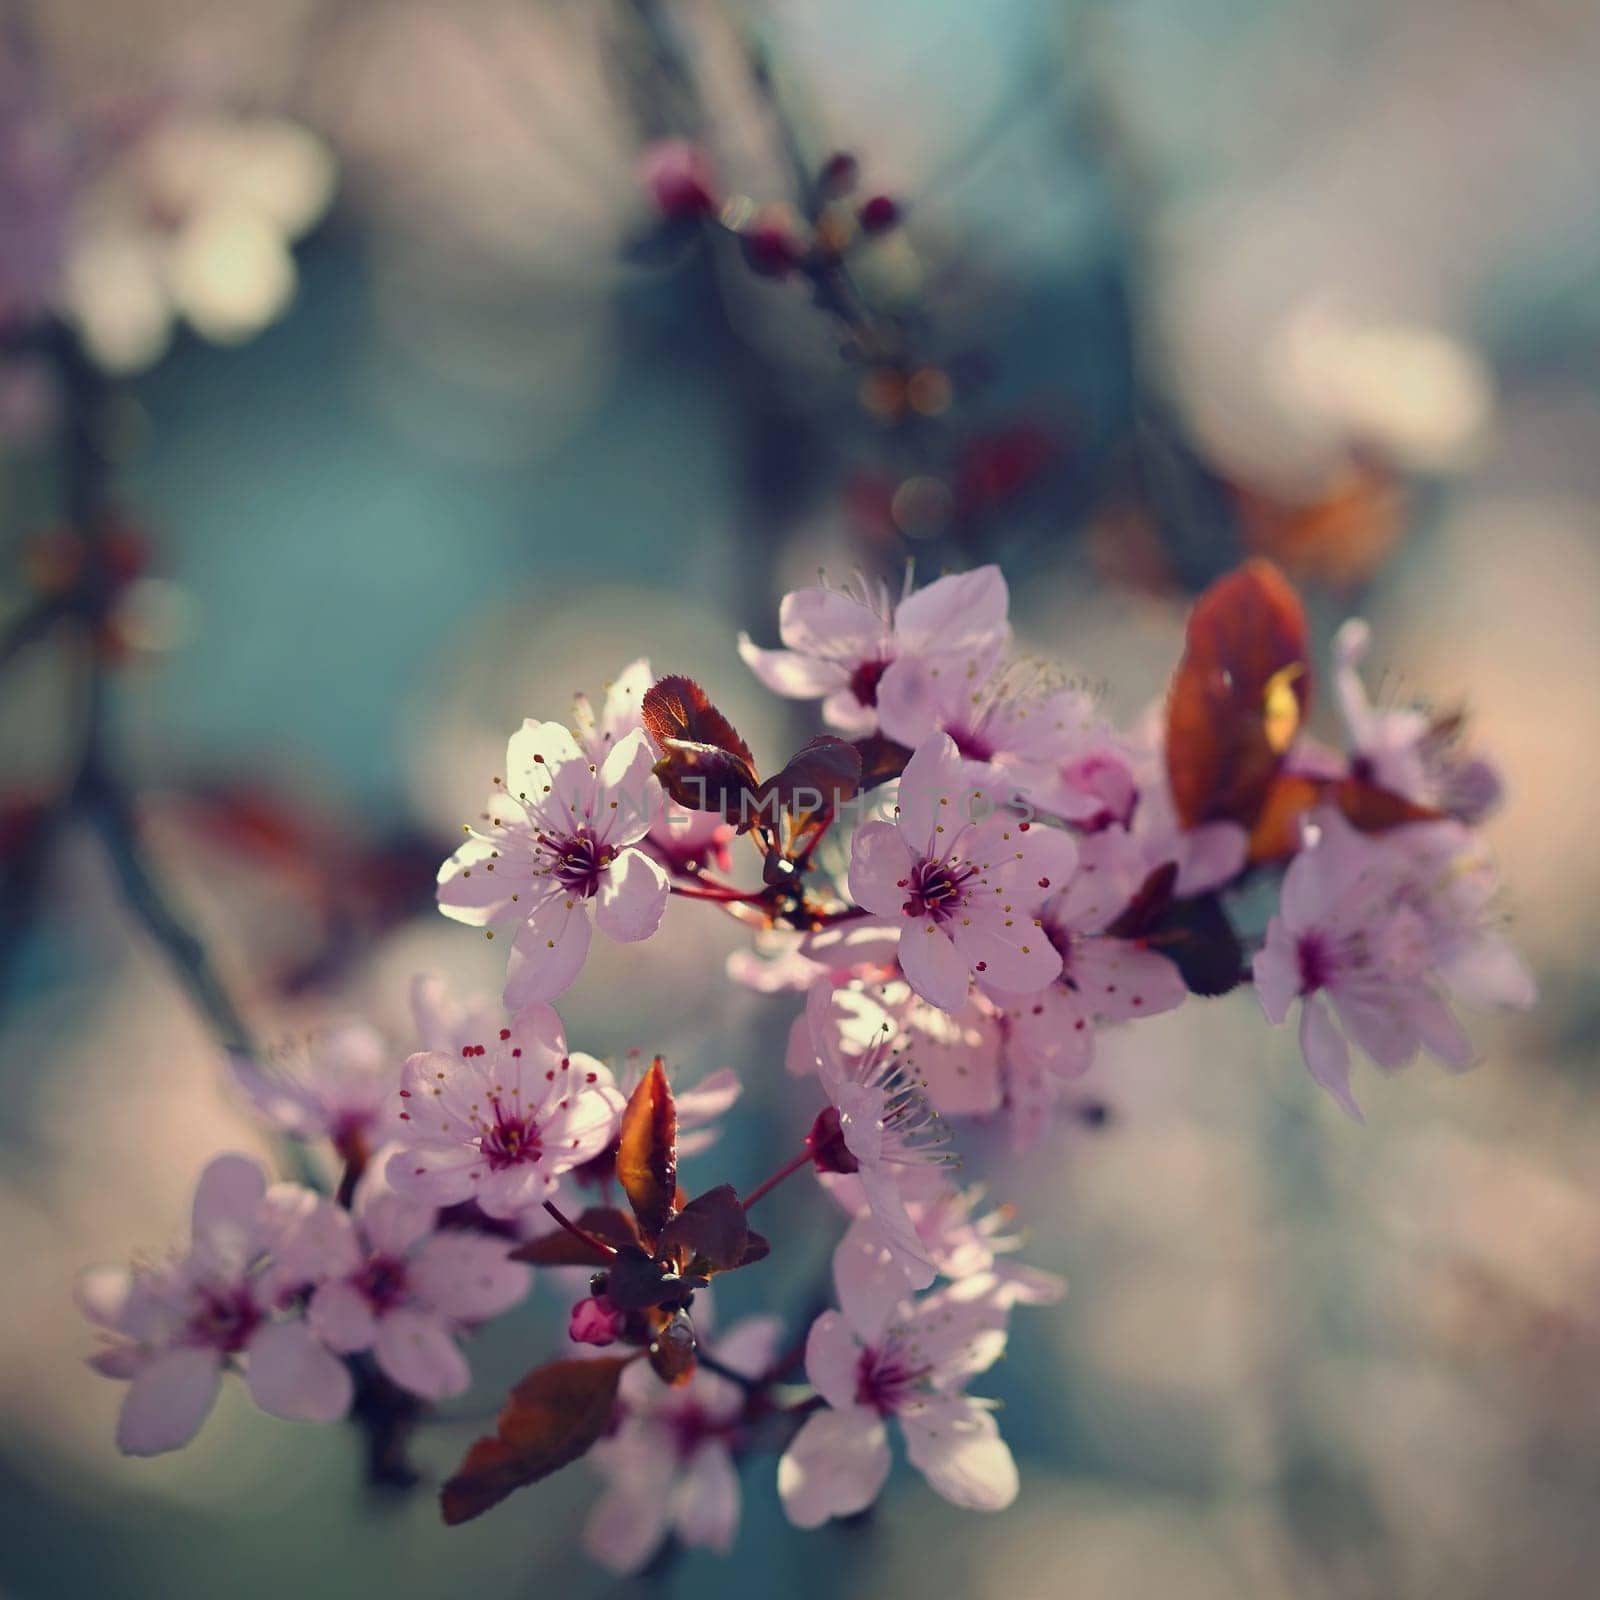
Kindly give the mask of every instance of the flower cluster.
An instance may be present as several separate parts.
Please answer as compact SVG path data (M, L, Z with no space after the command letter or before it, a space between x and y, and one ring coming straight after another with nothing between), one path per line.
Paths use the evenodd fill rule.
M604 1482L584 1542L612 1570L637 1571L668 1539L727 1551L737 1535L742 1462L769 1453L783 1507L800 1528L864 1511L884 1488L897 1432L913 1467L952 1504L999 1511L1017 1495L1018 1473L990 1402L967 1391L1004 1353L1012 1310L1055 1300L1060 1280L1015 1260L1014 1212L956 1176L963 1123L1002 1118L1018 1146L1040 1141L1095 1061L1098 1035L1251 983L1271 1024L1295 1011L1309 1073L1352 1117L1351 1044L1389 1071L1427 1051L1457 1069L1473 1058L1452 1003L1532 1004L1532 983L1501 928L1496 875L1477 826L1502 791L1492 765L1461 750L1461 719L1371 704L1357 675L1368 636L1347 624L1334 648L1343 750L1307 735L1313 673L1300 601L1275 569L1258 560L1221 580L1197 603L1164 706L1121 729L1062 670L1013 652L1005 581L993 566L905 590L808 588L785 596L774 650L740 637L743 660L777 694L818 701L827 726L769 774L700 685L631 663L596 707L580 698L571 726L531 720L513 735L484 812L438 874L438 904L452 919L511 933L502 1013L419 979L412 994L417 1049L407 1054L361 1023L329 1030L272 1063L236 1062L237 1079L271 1128L330 1157L328 1192L268 1181L245 1157L221 1156L201 1177L189 1251L166 1265L85 1279L84 1310L114 1337L95 1364L130 1383L119 1438L135 1454L171 1448L194 1434L226 1369L241 1367L256 1402L278 1416L326 1421L346 1414L380 1381L426 1403L462 1392L470 1378L460 1338L524 1298L534 1266L562 1290L566 1353L526 1375L442 1489L445 1521L462 1522L586 1454ZM643 944L671 918L724 914L752 932L729 977L799 1012L755 1074L785 1061L805 1109L773 1174L742 1195L731 1183L685 1188L678 1163L706 1153L744 1081L730 1068L674 1085L662 1060L631 1053L615 1068L571 1048L552 1001L580 979L593 934ZM808 1171L843 1220L825 1310L805 1329L768 1312L711 1335L708 1290L717 1276L756 1268L779 1306L792 1253L755 1230L751 1214L775 1186ZM707 176L661 156L656 183L687 207ZM731 876L740 839L760 869L749 885Z

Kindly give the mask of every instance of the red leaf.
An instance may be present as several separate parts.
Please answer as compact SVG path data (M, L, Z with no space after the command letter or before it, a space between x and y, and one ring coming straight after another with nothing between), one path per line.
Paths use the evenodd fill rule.
M1298 596L1274 565L1257 557L1213 584L1196 602L1188 622L1185 653L1174 676L1168 698L1166 758L1175 808L1185 828L1210 820L1235 820L1249 827L1255 823L1287 749L1303 719L1310 692L1306 622Z
M861 755L850 743L831 735L821 735L806 743L777 774L760 785L752 815L741 819L741 832L759 820L776 827L780 812L789 822L787 854L795 856L811 834L826 826L834 813L857 793L861 774Z
M694 1324L686 1312L679 1310L673 1313L648 1346L647 1356L651 1367L662 1380L672 1386L678 1386L687 1382L695 1370L697 1344Z
M1346 778L1334 788L1334 798L1341 811L1352 826L1363 832L1378 832L1407 823L1440 820L1446 813L1420 805L1379 786L1358 778Z
M567 1229L559 1227L552 1233L527 1241L511 1252L512 1259L540 1265L557 1266L605 1266L612 1258L604 1252L588 1246ZM574 1219L581 1230L616 1248L638 1244L637 1230L631 1218L615 1208L591 1207Z
M659 745L672 741L713 746L733 756L753 777L755 768L753 756L739 734L694 680L681 676L668 676L657 681L646 693L641 704L641 716L646 729Z
M661 1058L657 1057L630 1097L621 1122L615 1171L632 1207L642 1235L652 1243L672 1214L676 1192L676 1119L674 1103Z
M875 733L852 742L860 758L861 770L858 792L864 792L900 776L913 753L906 747L886 738L881 734Z
M717 1270L730 1270L742 1264L749 1236L746 1214L732 1185L724 1184L696 1197L663 1227L660 1242L661 1249L675 1248L683 1251L686 1263L698 1255Z
M1178 871L1177 862L1166 862L1151 871L1127 905L1104 930L1108 935L1121 939L1137 939L1148 933L1171 904Z
M456 1525L478 1516L517 1489L536 1482L584 1455L609 1427L614 1412L618 1382L630 1358L564 1359L534 1370L513 1389L499 1417L497 1435L479 1438L440 1492L445 1524Z

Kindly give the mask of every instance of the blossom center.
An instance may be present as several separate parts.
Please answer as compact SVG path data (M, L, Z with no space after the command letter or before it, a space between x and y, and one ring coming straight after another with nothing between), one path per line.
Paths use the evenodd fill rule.
M877 692L879 683L890 662L882 660L870 660L857 666L851 676L849 690L863 707L875 707L877 703Z
M1327 986L1333 965L1332 955L1325 940L1319 934L1305 934L1298 939L1296 947L1296 959L1300 982L1300 993L1306 996Z
M407 1297L407 1273L405 1263L396 1257L380 1255L368 1261L354 1280L354 1287L366 1300L373 1311L380 1314L396 1307Z
M555 860L551 873L566 891L591 898L597 893L605 873L614 859L614 853L586 829L555 845Z
M248 1291L242 1287L221 1289L202 1290L199 1307L190 1318L188 1332L193 1343L234 1354L245 1347L262 1320L261 1311Z
M492 1171L498 1171L524 1163L538 1160L542 1152L542 1142L538 1125L530 1118L508 1114L496 1103L495 1108L495 1123L479 1137L479 1149Z
M958 867L943 861L923 860L914 867L910 876L903 884L909 891L902 910L910 917L930 917L937 922L948 920L959 909L966 892L966 884L978 873L975 866Z
M912 1367L898 1347L892 1342L881 1349L865 1348L858 1359L856 1381L856 1403L874 1408L882 1416L891 1415L901 1408L926 1371Z

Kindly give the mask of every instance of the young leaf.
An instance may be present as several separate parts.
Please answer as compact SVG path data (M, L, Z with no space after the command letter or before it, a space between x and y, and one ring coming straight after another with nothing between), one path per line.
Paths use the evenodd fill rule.
M642 1235L652 1244L672 1213L676 1192L676 1119L674 1103L661 1058L657 1057L630 1097L621 1122L616 1161L616 1175L632 1207Z
M1167 862L1151 871L1128 904L1106 928L1106 933L1114 938L1131 939L1142 937L1154 927L1172 902L1178 871L1177 862Z
M584 1455L607 1430L614 1412L618 1382L630 1358L607 1358L559 1360L533 1371L513 1389L499 1417L497 1434L478 1438L440 1493L444 1522L453 1526L477 1517L515 1490L538 1481Z
M680 1309L672 1314L649 1345L647 1355L651 1367L664 1382L676 1386L687 1382L695 1370L697 1342L693 1323L687 1313Z
M749 808L746 796L757 787L754 759L742 738L694 680L681 676L668 676L651 685L640 705L644 726L663 753L654 770L673 799L690 809L716 812L731 820L742 820Z
M668 676L657 681L646 693L641 703L641 717L646 729L659 745L674 741L712 746L728 753L753 775L754 759L743 739L695 681L683 676Z
M1208 820L1234 820L1249 827L1256 821L1281 762L1303 719L1310 692L1306 620L1297 594L1274 565L1257 557L1213 584L1196 602L1188 622L1185 651L1171 684L1167 708L1166 759L1174 806L1186 828Z
M630 1246L620 1251L609 1263L604 1292L608 1300L619 1310L638 1310L656 1304L662 1296L666 1264L654 1259L637 1246Z
M909 761L912 751L877 732L851 742L860 757L861 767L858 792L864 792L899 777Z
M683 1251L687 1261L698 1255L717 1270L730 1270L742 1264L749 1236L746 1214L732 1185L723 1184L695 1198L665 1225L659 1243L662 1249L675 1248Z
M1244 978L1244 956L1240 942L1215 893L1171 903L1156 925L1143 937L1146 947L1173 960L1191 993L1206 997L1220 996L1238 985Z

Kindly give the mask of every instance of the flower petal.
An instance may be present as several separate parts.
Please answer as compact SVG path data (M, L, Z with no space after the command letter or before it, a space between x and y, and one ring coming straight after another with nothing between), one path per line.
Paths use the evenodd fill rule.
M862 1405L843 1410L825 1410L809 1418L779 1461L778 1488L789 1521L800 1528L816 1528L832 1517L848 1516L866 1508L876 1499L887 1477L891 1461L886 1427L875 1411Z
M968 1002L971 967L939 925L930 918L907 922L903 929L900 947L900 963L908 982L923 999L945 1011L953 1013L961 1011Z
M937 1396L900 1411L899 1418L910 1460L937 1493L954 1504L973 1510L998 1511L1010 1505L1018 1494L1019 1482L1015 1461L1003 1440L991 1411L969 1396Z
M1364 1118L1351 1092L1349 1082L1349 1048L1327 1005L1319 996L1308 996L1302 1004L1299 1034L1302 1052L1313 1079L1333 1096L1352 1119L1361 1123Z
M349 1281L327 1282L315 1290L307 1306L307 1319L315 1335L333 1351L348 1353L369 1348L376 1336L377 1324L368 1300Z
M394 1383L424 1398L435 1400L461 1394L471 1385L470 1368L445 1323L438 1316L403 1307L386 1314L379 1322L374 1349L379 1367Z
M630 943L649 938L659 928L669 897L667 874L656 861L637 849L624 849L603 876L595 903L595 920L602 933L618 943Z
M805 1367L807 1378L828 1403L836 1409L846 1409L855 1403L858 1376L862 1345L853 1333L847 1320L841 1313L830 1310L820 1314L812 1324L806 1340ZM896 1294L904 1294L903 1283L899 1283Z
M849 671L840 664L779 649L765 649L754 644L746 632L738 635L738 649L741 659L763 685L773 692L787 698L808 699L825 695L843 687L849 680Z
M706 1548L725 1554L731 1549L738 1528L741 1506L740 1483L728 1448L716 1440L702 1443L678 1478L672 1493L671 1519L680 1539L686 1546Z
M305 1322L286 1322L266 1325L255 1334L248 1347L247 1383L255 1403L270 1414L286 1420L327 1422L336 1420L347 1414L354 1390L348 1367L316 1338Z
M586 905L575 897L558 894L547 897L516 934L508 966L503 1002L516 1010L533 1002L553 1000L571 986L583 968L593 933Z
M524 1298L532 1283L531 1268L508 1258L509 1241L461 1230L448 1230L434 1235L423 1243L409 1264L408 1279L414 1296L426 1306L462 1323L479 1323L504 1312Z
M165 1351L143 1366L133 1378L120 1410L116 1438L118 1447L124 1454L148 1456L180 1448L194 1437L215 1403L221 1379L221 1356L216 1350L186 1347Z

